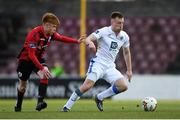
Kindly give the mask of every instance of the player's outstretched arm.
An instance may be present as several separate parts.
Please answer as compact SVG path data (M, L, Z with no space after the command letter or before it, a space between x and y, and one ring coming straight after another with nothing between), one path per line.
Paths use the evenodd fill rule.
M86 38L86 34L84 35L83 35L78 39L79 43L80 43L84 42Z
M86 35L82 35L78 40L73 38L62 35L61 35L57 33L54 34L54 38L57 42L58 41L69 43L79 43L83 42L86 37Z
M126 72L129 82L130 82L132 75L132 69L131 56L130 48L128 46L127 48L123 48L123 54L125 61L127 69L127 72Z
M92 51L93 49L93 52L96 52L96 48L93 42L91 42L96 40L96 37L92 34L90 35L86 38L85 43Z

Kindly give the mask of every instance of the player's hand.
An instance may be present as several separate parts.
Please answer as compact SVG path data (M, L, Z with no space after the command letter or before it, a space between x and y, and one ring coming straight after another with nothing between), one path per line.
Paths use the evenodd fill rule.
M129 82L131 82L132 75L132 71L127 71L126 74Z
M52 78L52 76L50 72L47 67L43 67L45 68L41 70L40 71L44 77L48 79Z
M86 45L95 53L96 53L96 47L93 42L90 42Z
M78 40L79 43L84 42L86 38L86 34L84 35L82 35Z

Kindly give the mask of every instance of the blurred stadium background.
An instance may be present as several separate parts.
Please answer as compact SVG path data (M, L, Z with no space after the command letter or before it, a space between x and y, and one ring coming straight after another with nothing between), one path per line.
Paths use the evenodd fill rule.
M153 96L158 99L180 99L180 50L180 14L179 0L101 0L87 0L86 30L88 35L97 29L110 24L110 20L109 17L111 12L117 10L122 12L125 16L125 22L124 29L130 36L132 58L133 74L134 74L131 85L129 83L129 91L121 95L114 97L114 99L140 99L146 96ZM16 98L16 88L18 80L16 73L16 68L17 62L16 58L24 43L26 35L31 28L41 24L41 16L46 12L54 12L60 19L62 24L58 32L62 34L76 38L78 38L80 34L80 9L81 2L77 0L0 0L0 84L0 98ZM50 81L47 97L51 97L60 98L69 97L73 90L83 82L83 77L80 77L80 48L78 45L61 43L52 43L52 45L48 48L46 57L49 67L52 68L55 62L59 62L63 66L65 74ZM38 81L32 76L25 96L31 98L36 97ZM84 96L86 97L90 97L94 94L108 87L107 83L103 82L103 84L99 84ZM120 51L117 61L117 67L122 73L126 72L124 61L122 54ZM86 66L85 71L87 69L90 58L94 55L88 50L86 50Z

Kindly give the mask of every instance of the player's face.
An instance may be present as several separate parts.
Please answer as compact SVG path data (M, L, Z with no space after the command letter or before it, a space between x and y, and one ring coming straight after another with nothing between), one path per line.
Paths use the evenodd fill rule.
M124 18L120 18L116 17L117 18L111 19L111 23L112 27L115 32L121 32L119 31L123 30Z
M55 31L56 33L57 26L55 24L49 23L44 23L44 29L46 33L52 35Z

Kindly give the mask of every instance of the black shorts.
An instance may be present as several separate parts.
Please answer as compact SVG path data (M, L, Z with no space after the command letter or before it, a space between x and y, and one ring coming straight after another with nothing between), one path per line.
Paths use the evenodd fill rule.
M32 61L20 60L19 60L17 69L17 73L20 80L27 81L29 78L32 72L33 72L37 73L39 70L34 64ZM45 64L45 60L43 58L40 62L43 66L48 66Z

